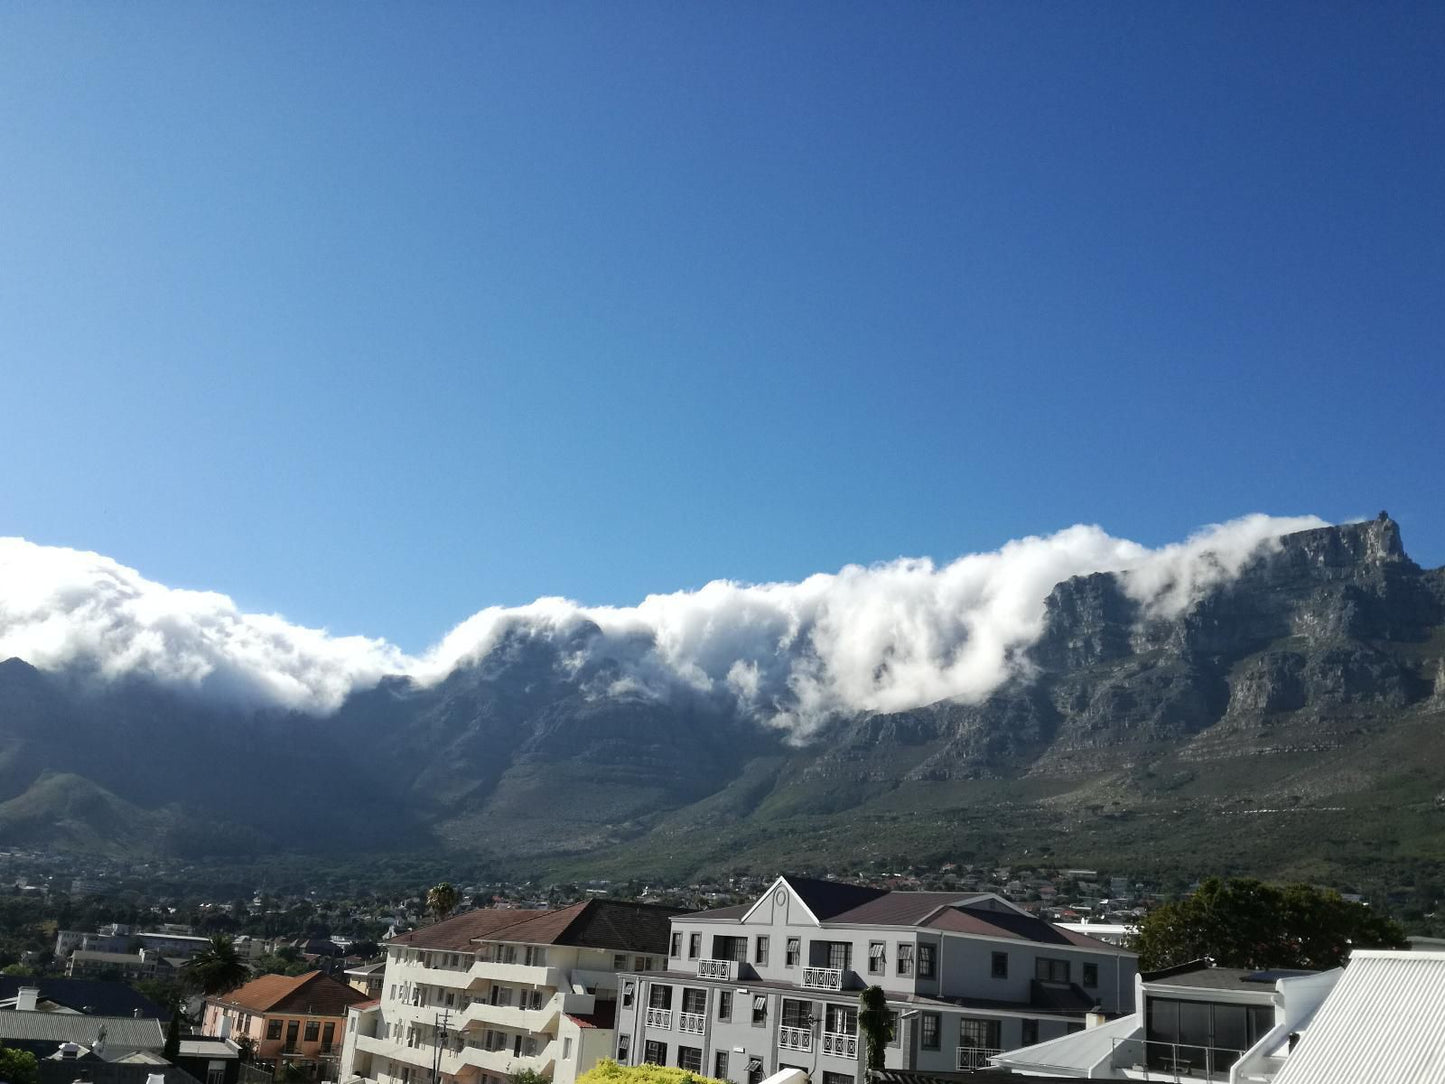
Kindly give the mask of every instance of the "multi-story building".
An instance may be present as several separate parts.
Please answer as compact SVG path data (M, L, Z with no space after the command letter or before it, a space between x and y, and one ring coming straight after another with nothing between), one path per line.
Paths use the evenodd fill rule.
M342 1080L364 1079L382 1084L502 1084L509 1075L528 1069L568 1084L612 1051L618 971L645 972L662 966L668 947L669 920L677 911L657 906L595 899L557 910L484 909L468 912L395 938L386 945L386 963L380 1000L350 1010L342 1058Z
M335 1080L348 1007L364 1001L366 996L342 982L317 970L299 976L263 975L226 994L207 997L203 1025L204 1035L231 1039L248 1046L253 1060L270 1066L279 1073L283 1066L313 1079Z
M861 1078L863 1043L857 1022L860 990L880 986L894 1017L894 1039L886 1050L885 1067L938 1073L983 1068L992 1054L1084 1028L1088 1019L1131 1012L1136 970L1135 954L1037 919L997 895L893 891L794 877L781 877L754 903L678 916L673 920L666 971L623 974L614 1056L621 1062L668 1064L740 1084L754 1084L785 1068L804 1069L817 1084L851 1084Z

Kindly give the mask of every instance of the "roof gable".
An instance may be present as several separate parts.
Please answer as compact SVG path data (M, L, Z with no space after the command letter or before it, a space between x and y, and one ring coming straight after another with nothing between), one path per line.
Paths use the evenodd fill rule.
M888 890L853 884L787 875L782 875L776 879L766 892L742 915L740 921L745 923L764 905L772 906L772 902L779 891L785 891L797 902L817 926L841 914L887 894Z
M258 1013L283 1012L297 1014L340 1017L348 1007L368 999L367 995L320 971L313 971L300 976L263 975L227 994L210 999L218 1003L234 1005Z

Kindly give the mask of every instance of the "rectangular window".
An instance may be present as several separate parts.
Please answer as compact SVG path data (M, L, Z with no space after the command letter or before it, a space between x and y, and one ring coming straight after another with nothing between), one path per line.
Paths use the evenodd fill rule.
M731 1020L732 1016L732 1003L733 995L731 991L720 991L718 997L718 1019L726 1021Z
M889 1016L889 1020L892 1037L888 1045L892 1047L899 1047L901 1043L902 1031L900 1014L895 1011L890 1011Z
M496 951L496 962L504 964L511 964L515 963L516 957L516 945L498 945Z
M764 995L757 995L753 997L752 1014L752 1024L755 1026L765 1026L767 1017L767 997Z
M960 1020L959 1046L972 1048L999 1049L1001 1045L1000 1038L1001 1032L1000 1021L995 1019L988 1020L964 1018Z
M614 954L612 958L612 971L622 971L627 969L627 956L624 954Z
M993 952L991 962L991 977L997 979L1006 979L1008 976L1008 952Z
M886 965L885 946L883 942L869 942L869 955L868 970L869 974L886 974Z
M800 1029L809 1027L809 1018L811 1014L811 1001L783 998L780 1007L780 1022L782 1026L791 1028Z
M702 1069L702 1052L701 1048L688 1047L679 1045L677 1053L677 1066L687 1072L700 1073Z
M689 935L688 959L697 959L701 953L702 937L701 933L694 932Z
M813 941L810 946L812 966L841 970L848 970L851 966L851 943L839 941Z
M319 1037L319 1021L315 1020L309 1020L305 1022L304 1035L304 1041L310 1043L318 1041Z
M1035 978L1040 981L1054 983L1068 983L1070 979L1070 962L1065 959L1053 959L1039 956L1036 960L1036 971Z
M667 1045L662 1042L647 1040L644 1045L644 1063L656 1065L665 1065L667 1056Z
M562 1057L563 1060L570 1060L572 1053L573 1038L569 1036L564 1038L563 1042Z
M770 944L770 939L768 936L760 935L756 938L755 955L755 964L758 966L766 966L769 960Z
M1082 984L1084 987L1093 988L1098 986L1098 964L1087 962L1082 964Z
M1033 1045L1039 1042L1039 1022L1035 1019L1024 1019L1021 1023L1021 1044L1025 1046Z
M750 1057L748 1065L747 1080L747 1084L760 1084L764 1078L763 1059L759 1057Z
M721 935L714 935L712 942L712 958L720 960L730 960L741 963L747 961L747 938Z
M286 1030L286 1045L293 1046L296 1044L299 1032L300 1020L288 1020Z
M719 1080L727 1080L728 1068L728 1051L724 1050L718 1050L715 1055L713 1078Z
M851 1035L857 1035L857 1010L853 1007L831 1004L826 1007L824 1030L829 1033Z
M206 1084L224 1084L226 1067L224 1061L208 1061L206 1079Z
M656 1009L671 1009L673 988L669 985L661 983L651 983L649 990L649 1007Z
M633 1003L635 991L635 982L629 979L624 981L622 991L622 1006L625 1008L631 1007Z
M282 1022L279 1020L268 1020L266 1026L266 1040L279 1040L282 1036Z
M617 1061L621 1064L627 1064L629 1055L630 1045L630 1036L624 1034L618 1037L617 1052Z
M634 958L634 970L643 971L651 969L652 963L652 958L645 956L638 956Z
M334 1043L335 1027L335 1022L327 1022L322 1029L322 1044L329 1047Z
M935 977L935 966L936 946L932 944L919 944L918 949L918 977L931 979Z
M930 1050L938 1050L940 1046L940 1015L936 1013L923 1013L920 1017L920 1048Z
M851 1074L825 1071L822 1075L822 1084L855 1084L855 1077Z
M684 988L682 992L681 1009L682 1013L696 1014L700 1015L706 1012L706 991L698 988Z
M786 939L785 960L786 966L790 967L797 967L800 961L800 938L796 937L790 937Z
M671 935L670 948L670 957L677 959L681 959L681 952L682 936L681 932L673 932Z
M911 975L913 966L913 945L901 942L897 947L897 959L896 966L898 976L904 976Z

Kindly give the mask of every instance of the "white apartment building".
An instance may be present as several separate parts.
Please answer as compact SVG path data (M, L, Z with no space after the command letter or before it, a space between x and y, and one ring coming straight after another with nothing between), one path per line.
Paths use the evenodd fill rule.
M508 1075L530 1069L567 1084L612 1052L619 970L640 973L663 966L673 908L604 900L591 900L558 910L478 910L459 915L388 941L380 999L349 1009L339 1079L391 1084L431 1084L434 1072L439 1084L502 1084Z
M1087 1020L1132 1012L1137 964L1133 952L1046 923L994 894L893 891L794 877L780 877L755 903L674 917L666 971L623 974L614 1055L620 1062L667 1064L739 1084L755 1084L784 1069L803 1069L816 1084L853 1084L862 1078L864 1044L857 1023L859 993L868 985L882 988L894 1017L894 1039L886 1051L885 1068L940 1074L981 1069L998 1052L1084 1029Z

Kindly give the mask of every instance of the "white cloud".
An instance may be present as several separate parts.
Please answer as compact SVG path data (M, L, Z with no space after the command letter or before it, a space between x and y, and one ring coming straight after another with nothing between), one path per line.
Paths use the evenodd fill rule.
M398 672L429 683L487 655L510 632L558 643L574 671L609 657L619 664L596 695L663 695L678 688L733 698L743 710L802 739L828 716L841 712L904 710L948 698L981 699L1027 665L1027 650L1042 632L1045 599L1054 585L1070 576L1100 571L1122 572L1125 589L1151 613L1176 614L1211 587L1236 575L1249 557L1291 531L1324 525L1320 519L1250 516L1198 532L1184 542L1153 550L1087 525L1011 542L994 552L968 555L940 567L927 559L906 559L812 576L798 583L741 584L718 580L696 591L649 596L635 607L586 607L561 598L542 598L524 607L484 609L457 626L421 658L409 657L383 640L333 636L270 615L245 614L225 595L169 589L97 554L0 538L0 657L19 656L42 668L83 667L105 678L138 672L168 683L242 699L322 712L335 708L351 690Z

